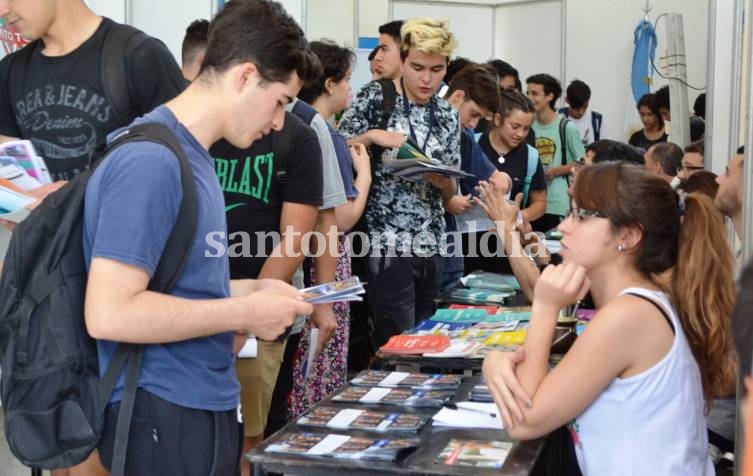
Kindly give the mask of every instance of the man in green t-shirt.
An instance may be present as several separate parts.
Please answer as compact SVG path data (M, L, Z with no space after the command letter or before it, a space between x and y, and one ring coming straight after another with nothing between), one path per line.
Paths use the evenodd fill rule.
M576 160L583 156L585 152L577 127L570 121L566 123L562 135L560 122L567 119L557 113L555 103L562 93L561 85L557 79L547 74L537 74L527 78L527 94L533 103L536 116L533 123L536 139L536 147L547 178L547 206L545 215L532 223L534 230L544 232L556 227L569 211L569 199L567 191L569 174Z

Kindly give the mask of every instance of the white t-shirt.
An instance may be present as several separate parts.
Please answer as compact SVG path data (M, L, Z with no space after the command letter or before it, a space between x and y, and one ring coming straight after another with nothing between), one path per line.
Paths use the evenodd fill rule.
M592 118L592 112L589 107L580 119L576 119L571 116L567 118L578 128L581 140L584 146L591 144L595 141ZM601 125L599 129L600 133L600 139L603 139L607 138L603 115L602 117Z
M699 368L692 354L674 307L664 293L640 288L627 288L620 293L640 294L661 305L674 324L675 338L669 352L654 366L635 376L615 379L584 412L569 424L579 465L584 476L611 475L714 476L713 466L708 456L707 430L704 415L704 402Z

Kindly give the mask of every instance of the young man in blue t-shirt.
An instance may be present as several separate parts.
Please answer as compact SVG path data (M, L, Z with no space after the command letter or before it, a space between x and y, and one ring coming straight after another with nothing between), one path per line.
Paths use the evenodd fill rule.
M308 314L313 310L290 285L274 280L230 280L223 195L208 148L221 138L242 149L271 130L281 130L286 104L295 97L300 87L318 68L301 30L278 3L263 0L229 1L214 21L204 63L197 79L179 96L135 122L161 122L172 130L187 156L196 182L199 216L196 237L184 269L170 295L151 292L147 288L176 219L182 196L179 162L167 148L151 143L128 143L110 155L92 175L87 186L84 225L84 252L90 268L85 307L86 328L97 340L101 368L106 368L117 342L146 344L141 370L125 470L126 474L169 474L190 467L195 474L238 475L241 433L236 411L239 401L239 386L234 367L233 339L240 343L249 332L264 340L275 340L293 321L296 314ZM117 385L108 412L99 454L105 467L111 467L114 435L123 381Z

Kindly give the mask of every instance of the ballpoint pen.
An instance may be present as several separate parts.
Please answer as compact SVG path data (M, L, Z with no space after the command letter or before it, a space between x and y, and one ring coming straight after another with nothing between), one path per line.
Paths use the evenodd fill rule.
M486 415L492 418L496 418L497 414L492 412L488 412L484 410L475 408L467 407L459 407L456 403L448 402L443 404L444 407L449 409L456 410L462 410L469 411Z

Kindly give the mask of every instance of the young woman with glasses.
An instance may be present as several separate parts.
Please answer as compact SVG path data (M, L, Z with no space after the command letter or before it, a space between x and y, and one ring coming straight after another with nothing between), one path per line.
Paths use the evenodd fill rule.
M546 268L535 285L532 317L523 347L516 353L493 352L485 359L482 370L512 438L528 439L540 437L569 422L580 467L584 475L619 474L714 474L708 455L704 406L715 395L724 394L735 381L735 368L730 344L729 321L734 301L733 260L723 227L716 226L716 211L708 197L698 194L677 194L665 181L638 167L617 163L606 163L581 168L574 187L572 213L560 224L563 264ZM589 289L599 310L559 364L549 371L550 347L560 309L581 299Z

